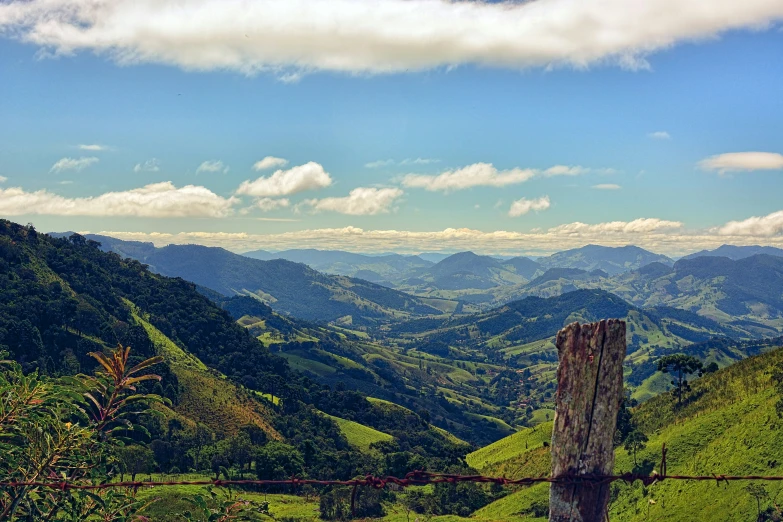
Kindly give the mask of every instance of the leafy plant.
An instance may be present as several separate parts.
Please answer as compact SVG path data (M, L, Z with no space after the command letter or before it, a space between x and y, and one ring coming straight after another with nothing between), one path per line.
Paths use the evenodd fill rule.
M126 521L138 519L136 514L145 504L122 492L106 490L56 489L43 487L41 483L60 483L81 486L94 485L110 478L113 467L113 449L121 444L120 429L128 431L136 427L130 420L149 411L149 403L162 400L158 395L137 394L134 384L147 380L160 380L158 375L133 375L160 362L160 358L154 357L127 369L129 349L119 346L109 357L96 353L91 354L104 368L97 375L55 380L33 373L25 375L17 362L0 361L0 454L4 455L0 469L0 483L19 483L0 488L0 520L83 520L90 518L109 521Z

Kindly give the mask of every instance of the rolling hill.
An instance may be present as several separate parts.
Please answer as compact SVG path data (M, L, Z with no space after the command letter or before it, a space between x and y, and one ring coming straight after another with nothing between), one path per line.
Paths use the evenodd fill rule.
M550 409L557 358L552 338L561 327L574 321L589 322L609 317L624 318L628 324L628 355L626 361L626 382L635 389L634 397L644 400L666 389L666 380L655 374L655 360L664 354L690 350L692 345L716 338L738 339L732 343L739 348L721 351L717 346L694 353L704 360L724 366L763 349L740 345L738 340L752 338L752 332L730 325L724 325L689 311L665 307L644 309L634 306L616 295L600 290L578 290L549 298L529 297L484 313L446 319L417 320L390 326L390 337L420 345L420 350L430 346L448 346L457 350L478 351L486 356L487 360L511 370L497 373L490 386L490 395L499 400L506 400L519 413L517 424L530 424L535 411Z
M99 242L104 250L130 257L148 265L154 272L171 277L179 277L215 291L225 296L248 295L267 303L278 311L311 321L334 321L349 325L365 326L396 319L448 313L454 310L458 303L445 300L420 298L359 279L323 274L303 264L280 259L268 261L257 260L235 254L221 248L192 245L171 245L157 249L149 243L127 242L103 236L88 235L89 239Z

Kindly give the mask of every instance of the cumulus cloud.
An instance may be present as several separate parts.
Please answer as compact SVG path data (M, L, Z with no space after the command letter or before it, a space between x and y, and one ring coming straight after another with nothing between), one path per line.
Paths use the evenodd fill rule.
M109 149L109 147L104 145L96 144L82 144L78 145L79 150L94 151L96 152L101 151L105 151Z
M233 70L248 74L270 70L291 81L310 71L324 70L357 73L384 73L422 70L466 64L513 68L567 65L582 69L594 64L612 64L634 69L647 67L646 56L681 42L701 41L735 29L758 28L783 18L783 4L777 0L677 0L630 2L626 0L538 0L534 2L455 2L440 0L342 0L260 0L253 2L212 0L9 0L0 5L0 33L62 56L84 50L102 54L121 64L160 63L191 70Z
M653 132L647 134L648 137L652 139L663 140L667 140L671 139L671 137L669 133L665 131L657 131Z
M239 253L262 248L281 250L296 248L338 249L359 252L373 252L388 251L416 253L424 251L472 251L489 254L529 254L542 255L590 244L613 246L637 245L652 251L677 256L703 249L713 249L725 243L740 245L764 244L783 247L783 236L724 235L714 231L690 231L683 228L682 223L653 218L640 218L632 221L588 224L582 223L570 223L542 230L538 229L527 232L497 230L486 231L464 228L450 228L432 231L417 231L386 229L368 230L356 227L308 229L276 234L223 233L219 232L195 232L174 234L112 232L100 233L129 240L151 241L159 245L197 243L213 246L220 246Z
M282 208L290 207L290 203L289 199L283 198L279 199L267 198L260 198L254 202L254 206L262 211L266 212Z
M137 163L134 167L134 172L158 172L160 169L160 163L156 158L152 158L142 163Z
M617 184L597 184L592 187L592 188L600 190L617 190L621 189L621 186Z
M268 177L260 177L254 181L249 180L242 182L237 190L237 194L261 197L275 197L289 195L308 190L314 190L329 187L332 183L332 178L324 169L322 165L315 162L309 162L303 165L286 170L278 170Z
M229 171L229 167L225 165L222 161L218 160L209 160L201 163L197 169L195 173L200 173L204 172L211 173L217 173L221 172L225 174Z
M95 157L84 157L76 158L64 157L59 160L51 167L50 172L55 172L57 173L68 170L81 171L99 161L99 159Z
M609 173L614 172L613 169L595 169L579 166L556 165L543 170L528 168L515 168L507 170L499 170L490 163L477 163L453 170L448 170L436 175L408 174L402 178L402 185L409 188L421 188L431 191L442 191L446 192L465 189L477 186L503 187L509 185L523 183L535 177L542 176L546 177L561 176L577 176L592 172Z
M722 174L728 172L750 171L761 170L783 170L783 154L767 152L737 152L733 153L726 153L713 156L700 161L698 166L704 170L716 171Z
M403 195L403 191L397 188L367 188L361 187L351 190L348 196L306 200L304 204L308 205L315 211L331 211L349 215L373 215L389 212L396 200Z
M763 216L757 216L739 221L730 221L718 229L719 234L731 236L753 236L760 237L778 236L783 235L783 211L779 211Z
M110 216L131 217L224 217L233 213L233 206L239 201L235 198L224 198L201 186L188 185L177 189L171 182L161 182L126 191L110 192L92 197L67 198L44 190L28 192L19 187L4 189L0 189L0 214L11 216L26 215L89 216L104 217Z
M261 160L257 161L253 166L253 170L257 171L266 170L272 168L280 167L284 166L288 164L288 160L281 158L270 156L266 156Z
M550 200L548 196L545 196L540 198L531 200L523 198L513 201L509 210L508 215L511 217L516 217L524 215L532 211L540 211L548 209L550 206Z

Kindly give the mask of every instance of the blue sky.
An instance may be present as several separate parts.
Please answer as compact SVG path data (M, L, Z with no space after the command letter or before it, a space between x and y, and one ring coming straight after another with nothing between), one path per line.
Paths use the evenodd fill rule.
M393 17L403 0L379 0L380 20L350 0L322 2L316 10L312 0L294 0L318 22L328 13L338 23L360 28L347 43L332 33L303 38L282 3L252 2L261 12L233 28L228 20L237 2L188 1L175 21L159 7L171 1L104 4L73 21L69 14L87 4L74 0L58 0L45 4L36 2L0 4L0 177L0 215L49 231L80 230L158 242L197 242L234 249L312 247L368 251L472 250L491 253L540 253L593 243L616 245L632 243L672 255L726 243L783 245L783 95L783 7L771 0L709 2L723 16L704 21L697 0L681 2L687 7L649 24L659 32L648 34L626 21L600 18L611 0L594 1L598 25L622 42L606 50L603 35L567 33L550 42L526 33L505 40L491 33L523 27L529 15L517 5L505 5L513 22L497 22L502 5L483 5L465 21L454 5L434 0L404 1L435 13L414 16L429 38L399 41ZM538 0L540 15L560 25L569 1ZM450 16L474 31L467 43L438 25L438 19ZM270 18L280 34L263 33ZM269 168L257 170L252 166L268 156ZM629 7L628 21L644 15ZM140 38L153 30L152 44ZM195 44L190 27L200 27Z

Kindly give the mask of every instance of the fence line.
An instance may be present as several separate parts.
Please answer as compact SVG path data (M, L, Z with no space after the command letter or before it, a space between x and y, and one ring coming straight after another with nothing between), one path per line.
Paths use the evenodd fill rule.
M98 490L112 488L125 488L134 489L186 485L223 487L235 485L260 486L302 486L307 485L360 487L364 486L379 489L392 485L403 488L411 486L445 483L454 484L464 482L497 484L504 486L524 486L542 483L580 485L590 487L620 481L631 483L638 480L647 486L666 480L699 481L716 481L717 485L734 481L783 481L783 476L741 475L714 474L708 475L668 475L666 458L668 449L664 443L662 447L659 469L650 475L628 473L611 475L589 474L566 474L555 477L542 476L513 479L480 475L468 475L450 474L422 471L413 471L401 478L390 476L379 477L372 475L349 480L327 480L291 478L282 480L244 479L236 480L226 479L179 481L140 481L108 482L97 484L84 484L65 481L55 482L38 481L0 482L0 488L37 487L62 490Z

